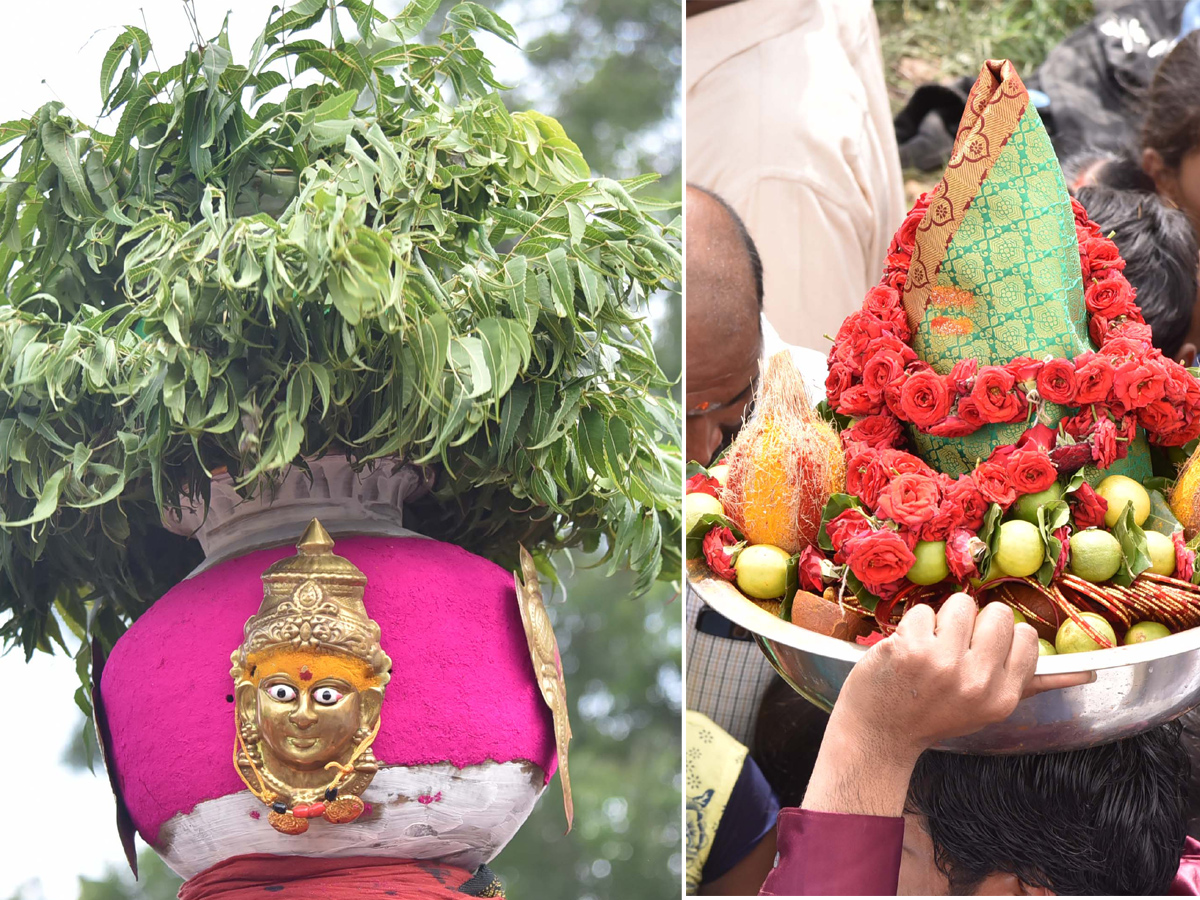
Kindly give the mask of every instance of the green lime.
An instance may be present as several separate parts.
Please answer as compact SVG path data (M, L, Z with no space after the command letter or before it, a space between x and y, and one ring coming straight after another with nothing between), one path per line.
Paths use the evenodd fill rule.
M1037 493L1025 495L1019 498L1009 513L1014 518L1024 520L1037 525L1037 511L1042 506L1060 500L1063 495L1063 488L1055 481L1050 487L1043 491Z
M710 468L708 471L709 476L716 479L722 487L726 487L729 473L729 464L721 463Z
M1048 640L1039 638L1038 645L1038 656L1057 655L1058 652L1053 643Z
M1176 558L1174 543L1171 538L1159 532L1148 530L1145 534L1149 554L1152 564L1149 571L1161 575L1170 576L1175 572Z
M1068 617L1058 629L1055 639L1055 648L1059 654L1093 651L1102 648L1101 644L1092 639L1083 629ZM1079 615L1098 633L1108 638L1112 646L1117 645L1115 632L1107 620L1095 613L1084 612Z
M1017 577L1027 577L1038 571L1044 561L1045 547L1038 528L1029 522L1019 519L1001 523L999 545L994 561L1006 575Z
M1125 635L1123 643L1127 645L1146 642L1168 636L1172 632L1164 625L1151 621L1137 622L1129 628Z
M742 592L753 598L766 600L781 597L785 592L789 554L780 548L769 544L758 544L744 547L735 563L736 581Z
M1110 528L1114 526L1128 504L1132 504L1134 508L1134 522L1141 527L1150 514L1150 498L1145 489L1134 479L1121 475L1113 475L1104 479L1096 488L1096 492L1108 502L1108 509L1105 516L1105 525Z
M1096 528L1092 528L1073 534L1070 539L1070 554L1068 567L1071 572L1082 579L1095 583L1106 581L1116 574L1122 562L1122 551L1119 541L1109 532Z
M688 494L684 498L685 534L690 534L701 517L708 514L716 514L723 515L723 507L718 499L707 493L697 492Z
M944 580L949 574L944 541L919 541L913 550L915 561L906 576L909 581L919 585L932 585Z
M1014 624L1025 623L1028 621L1022 612L1014 607L1009 606L1012 610L1014 618Z

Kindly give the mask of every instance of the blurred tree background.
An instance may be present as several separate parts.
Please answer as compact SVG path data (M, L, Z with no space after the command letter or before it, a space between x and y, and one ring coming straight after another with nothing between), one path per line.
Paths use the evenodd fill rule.
M670 587L661 587L637 601L627 600L633 580L624 574L606 578L593 559L578 554L557 560L565 585L548 601L567 677L572 722L571 767L576 826L566 835L559 780L553 781L522 830L492 864L511 896L552 900L633 900L678 896L682 874L681 797L681 605ZM504 98L511 109L537 108L558 118L596 172L620 179L644 172L660 172L659 195L677 201L681 196L681 8L678 0L481 0L513 23L526 54L509 65L497 55L498 73L514 87ZM139 855L141 882L115 867L99 880L80 879L80 900L171 900L181 882L150 850ZM678 380L682 365L680 296L677 292L653 298L651 314L660 362L667 375ZM90 739L82 728L65 756L74 766L87 767ZM406 4L400 0L376 4L393 14Z

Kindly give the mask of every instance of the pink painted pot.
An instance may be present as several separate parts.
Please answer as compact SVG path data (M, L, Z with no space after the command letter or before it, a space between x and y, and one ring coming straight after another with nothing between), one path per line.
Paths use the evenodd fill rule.
M306 855L374 855L403 858L437 858L472 868L495 857L524 821L556 767L552 719L536 685L511 574L455 546L419 537L356 536L336 540L335 552L353 561L367 575L366 610L381 627L383 648L394 663L382 710L382 726L374 747L381 769L363 796L369 811L355 823L333 826L317 818L304 836L279 835L266 821L266 808L245 789L232 764L235 730L229 657L262 599L261 573L272 563L295 552L291 545L260 550L210 566L172 589L119 639L103 670L99 687L109 729L108 751L117 784L139 833L184 878L231 856L257 852Z

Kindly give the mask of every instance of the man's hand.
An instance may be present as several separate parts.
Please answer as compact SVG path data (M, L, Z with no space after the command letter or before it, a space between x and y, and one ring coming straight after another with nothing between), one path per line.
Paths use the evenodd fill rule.
M962 736L1009 717L1022 698L1042 690L1087 682L1091 676L1085 673L1035 680L1038 647L1036 631L1026 623L1015 624L1012 610L1004 603L992 603L977 614L974 601L964 593L950 596L936 614L930 606L916 605L905 614L894 635L874 645L852 669L833 711L803 807L824 811L896 816L902 813L909 777L920 754L941 740Z

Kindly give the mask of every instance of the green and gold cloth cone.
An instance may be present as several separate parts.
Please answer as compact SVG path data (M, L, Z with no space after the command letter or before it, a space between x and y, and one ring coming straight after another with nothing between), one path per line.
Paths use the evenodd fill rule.
M960 360L974 358L982 365L1003 365L1018 357L1073 357L1095 348L1090 341L1073 212L1057 158L1039 116L1011 61L986 61L969 96L948 166L916 231L915 245L902 297L918 357L944 375ZM919 455L940 471L953 476L969 471L997 447L1014 443L1026 428L1024 423L989 425L964 438L938 438L910 429ZM1151 474L1147 443L1140 433L1128 456L1108 469L1140 479ZM1048 406L1044 412L1053 427L1065 412L1061 407Z

